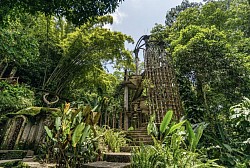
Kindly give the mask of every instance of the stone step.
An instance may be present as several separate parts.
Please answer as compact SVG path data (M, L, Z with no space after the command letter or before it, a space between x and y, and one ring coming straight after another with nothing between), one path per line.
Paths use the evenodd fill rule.
M120 148L121 152L132 152L134 148L135 149L141 147L139 146L125 146Z
M147 132L147 128L139 128L132 130L128 131L128 132L139 131L143 131Z
M127 134L128 137L131 136L129 137L134 136L150 136L146 133L131 133Z
M132 141L153 141L152 137L136 137L132 139L134 140Z
M126 137L129 139L134 140L132 139L139 138L151 138L151 136L145 135L127 135Z
M140 137L151 137L151 135L143 134L139 134L135 133L137 134L127 134L128 137L135 137L133 136Z
M126 132L129 134L130 133L146 133L147 135L147 131L145 130L132 130L134 131L130 131Z
M23 160L21 159L13 159L9 160L0 160L0 164L2 164L10 162L18 162Z
M140 128L136 128L133 130L131 131L139 130L143 130L147 131L147 127L138 127Z
M113 162L101 161L97 161L99 162L94 162L86 164L83 165L83 168L130 168L130 164L132 163L123 163Z
M15 159L23 159L27 154L27 150L0 150L0 160Z
M130 131L127 132L127 138L131 139L131 141L129 143L130 145L135 146L139 146L143 144L146 145L151 145L153 144L153 140L151 136L149 134L148 136L147 128L145 127L142 127L138 128L136 130Z
M42 164L38 162L24 162L24 164L25 164L31 168L56 168L56 164L44 164L46 163Z
M146 145L153 145L153 141L132 141L130 144L134 146L139 146L143 144Z
M137 131L130 131L126 133L129 134L140 133L147 134L147 132L145 131L139 131L135 130Z
M34 158L32 157L26 157L22 159L24 163L25 162L35 162Z
M104 160L108 162L117 162L126 163L130 163L131 161L131 153L129 152L121 152L119 153L105 153L104 156Z
M135 130L140 130L147 131L147 127L140 127Z

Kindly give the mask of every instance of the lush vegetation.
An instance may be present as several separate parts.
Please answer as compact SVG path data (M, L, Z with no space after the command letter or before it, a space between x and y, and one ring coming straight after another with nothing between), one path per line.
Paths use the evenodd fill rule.
M150 168L155 167L163 168L168 167L178 167L182 168L201 167L221 167L215 163L215 160L211 160L207 159L204 155L197 151L197 146L202 134L205 127L204 123L197 125L194 132L194 130L188 121L185 120L178 123L171 122L173 111L168 111L165 116L162 122L158 128L154 122L155 116L152 116L148 125L148 132L152 137L154 141L154 145L144 146L140 148L135 150L132 156L132 167ZM186 127L183 125L186 124Z
M27 86L21 85L12 85L6 82L2 81L0 83L0 91L1 89L0 96L0 113L4 114L4 113L12 111L16 111L23 108L32 106L33 105L35 100L34 96L34 92L30 90Z
M248 115L247 99L240 103L244 97L249 97L250 92L249 87L250 82L249 73L249 58L250 50L249 46L250 35L249 12L250 6L249 2L242 0L233 0L231 1L209 1L205 4L191 3L185 1L180 5L166 13L166 25L157 25L152 31L153 37L164 41L169 46L165 49L172 54L178 78L180 92L187 119L193 124L204 122L208 124L207 128L204 131L199 147L207 147L206 155L210 158L218 158L220 164L231 167L235 167L239 164L244 165L244 162L249 162L249 156L247 151L249 150L249 130L243 129L240 137L236 127L249 127L249 117L247 120L244 116Z
M61 115L55 119L55 123L50 126L44 126L48 137L46 143L41 145L39 151L41 159L43 159L47 162L56 162L59 167L81 167L85 163L98 160L102 158L102 153L111 151L114 152L119 152L121 147L126 146L126 140L124 132L117 132L111 129L104 128L100 128L97 124L101 115L100 108L103 104L98 104L96 107L92 108L89 106L83 106L78 109L71 109L70 104L66 104L61 110Z
M101 16L115 11L115 10L123 0L112 0L108 1L102 0L95 0L81 1L77 2L69 0L69 1L58 0L54 0L49 2L47 2L40 0L34 0L21 1L15 0L7 1L9 0L4 0L0 2L0 6L1 6L0 10L1 20L5 16L9 14L12 9L15 9L17 13L17 11L22 11L27 12L31 14L35 14L41 12L46 14L47 15L53 15L59 17L64 17L68 20L75 24L80 25L87 21L88 20L92 19L97 16Z
M32 106L59 107L66 102L71 102L71 107L67 103L61 109L60 115L55 117L54 123L45 127L47 135L45 144L41 145L39 151L41 159L54 162L63 167L78 167L89 161L101 160L104 152L119 152L122 146L126 146L128 141L123 131L112 129L107 126L97 126L98 121L106 120L111 113L115 114L122 111L122 94L119 85L124 76L122 70L126 68L133 71L134 66L131 52L125 49L124 42L134 42L130 36L104 28L104 24L112 24L113 18L107 14L112 13L123 0L116 0L108 1L104 0L72 1L56 1L46 2L39 0L27 0L22 2L17 0L0 0L0 123L0 132L6 120L6 114L15 112L21 109ZM168 112L159 127L154 120L154 114L150 119L147 129L154 141L153 145L139 147L133 151L132 160L132 167L229 167L246 168L250 166L250 129L250 2L246 0L230 0L208 1L201 3L189 2L185 0L180 4L166 13L165 25L156 25L151 32L151 38L165 43L166 51L172 55L184 112L184 118L180 121L172 121L172 111ZM106 65L112 62L117 71L112 74L108 73ZM41 101L44 93L49 93L48 102ZM47 103L55 100L55 96L59 96L60 100L54 104ZM12 77L19 77L17 81Z
M11 76L19 76L19 83L24 83L30 86L35 93L36 99L36 105L42 106L41 97L42 92L47 91L62 98L60 103L55 106L57 106L65 101L83 101L83 97L93 93L104 96L112 93L118 83L117 78L113 75L106 72L106 64L113 62L121 68L127 66L131 67L132 58L130 52L125 49L124 45L125 41L130 42L134 41L130 37L119 32L114 32L102 27L106 24L111 24L113 20L111 16L99 16L92 20L86 21L78 26L74 25L71 21L56 15L47 15L39 12L33 15L24 11L14 8L4 15L3 21L0 26L0 41L5 42L0 44L0 66L1 78L5 78Z

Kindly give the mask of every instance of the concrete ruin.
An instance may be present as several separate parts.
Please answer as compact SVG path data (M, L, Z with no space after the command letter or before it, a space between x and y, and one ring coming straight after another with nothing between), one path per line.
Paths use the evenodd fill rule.
M171 56L165 49L165 44L151 39L150 36L144 35L139 40L136 46L134 51L135 55L136 71L134 74L130 74L125 70L125 79L123 83L124 87L124 129L127 130L131 126L135 128L138 128L146 125L149 119L150 115L155 114L156 116L156 122L160 123L168 110L173 110L175 119L179 119L181 115L182 111L179 92L174 68L173 65ZM144 70L140 75L139 70L139 58L138 54L141 49L143 51L144 63Z
M34 150L43 142L45 135L44 125L50 125L52 124L54 120L53 116L56 116L61 111L58 109L52 108L32 107L28 107L30 108L23 109L15 113L6 114L9 119L7 122L3 132L4 132L3 140L2 140L0 148L2 150Z

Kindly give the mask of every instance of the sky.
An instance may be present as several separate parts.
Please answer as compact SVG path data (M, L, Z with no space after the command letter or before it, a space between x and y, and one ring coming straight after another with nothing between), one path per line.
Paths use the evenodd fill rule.
M114 31L119 31L125 34L132 36L135 42L135 44L126 44L126 46L129 50L133 50L135 45L139 38L143 35L150 34L151 29L155 26L156 22L158 24L164 24L166 12L172 8L180 4L181 4L182 0L124 0L116 10L116 12L112 14L113 18L113 25L108 25L105 27L109 28ZM202 0L188 0L191 2L202 2Z
M139 39L142 35L149 35L152 28L157 24L163 24L164 26L166 12L177 5L181 4L182 0L124 0L116 10L115 13L111 14L113 17L113 25L106 25L105 27L113 31L118 31L131 36L134 40L134 44L125 44L126 49L133 51L136 44ZM108 65L108 70L111 74L113 71L112 65ZM188 0L191 2L202 2L202 0ZM141 61L143 56L139 52L139 57Z

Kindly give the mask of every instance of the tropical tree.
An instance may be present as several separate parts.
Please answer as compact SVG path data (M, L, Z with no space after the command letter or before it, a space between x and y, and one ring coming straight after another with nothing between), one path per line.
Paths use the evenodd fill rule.
M46 87L53 87L60 92L62 88L66 88L69 86L72 88L82 87L84 84L88 88L94 88L93 86L98 85L100 89L106 90L105 89L112 85L111 81L115 81L113 77L105 72L105 63L109 62L113 62L117 64L123 64L124 62L129 65L132 59L130 52L125 49L124 44L125 41L132 42L131 37L125 35L119 32L113 32L107 29L103 28L104 24L113 22L111 16L106 16L104 17L100 17L95 21L89 22L85 24L79 28L75 28L73 32L69 33L65 39L63 39L59 45L62 49L63 55L58 63L56 68L51 74L48 78L47 82L45 83Z
M220 158L220 162L229 166L236 166L238 162L243 162L244 158L238 157L237 154L245 157L244 150L234 148L232 151L230 145L237 147L232 142L232 137L228 131L227 123L230 115L229 107L240 102L243 96L249 97L249 76L250 72L249 65L249 11L249 3L245 0L239 0L223 1L209 1L201 6L189 7L179 12L171 24L161 25L157 25L152 32L155 39L163 40L166 45L166 50L172 54L177 76L178 77L180 92L184 108L188 118L193 123L204 121L210 124L204 133L204 139L201 139L201 144L208 146L212 146L208 153L211 158ZM217 149L211 149L217 145L221 150L219 153ZM167 16L166 24L169 18Z
M22 66L29 65L30 62L34 62L38 57L39 56L38 45L38 41L24 30L25 27L19 22L17 21L9 24L7 27L3 28L0 27L0 42L1 40L0 49L0 78L1 76L2 78L9 66L10 68L9 73L13 72L12 72L15 67L14 71L15 71Z
M76 1L78 2L71 0L67 1L61 0L46 1L40 0L30 0L24 1L14 0L8 1L10 0L2 0L0 3L1 8L0 9L0 13L1 19L12 10L15 9L18 11L24 11L31 14L35 14L41 12L47 15L51 15L59 17L64 17L69 21L77 25L81 25L91 18L98 16L102 16L109 13L114 12L115 10L118 6L123 0L112 0L108 1L104 0L100 0Z
M17 56L18 60L13 58L10 54L4 57L1 61L1 65L0 70L8 72L15 67L19 67L15 75L20 76L20 81L39 89L48 90L58 93L63 89L65 95L74 88L75 89L92 90L92 92L106 91L115 86L117 82L114 76L106 73L105 64L112 62L116 65L123 66L130 65L132 58L131 53L124 48L124 41L132 42L132 38L119 32L113 32L102 27L109 23L111 24L113 20L111 16L100 17L86 23L79 27L74 26L71 22L65 20L65 19L52 16L46 16L43 14L37 14L35 17L27 13L19 13L13 21L10 15L5 17L5 22L1 25L3 29L10 32L9 29L13 30L14 28L22 32L22 37L17 39L12 40L15 45L13 47L17 52ZM8 68L3 68L7 65L6 60L7 57L9 61L13 61L11 65L8 64ZM19 48L21 47L25 49L24 54L20 54ZM19 42L22 38L29 42ZM2 36L2 38L9 40L8 36ZM6 53L7 53L13 50L6 49ZM22 47L25 43L29 47ZM2 43L5 47L8 43ZM19 61L23 61L25 63L20 64ZM0 53L4 54L5 50ZM27 33L27 37L23 35Z

